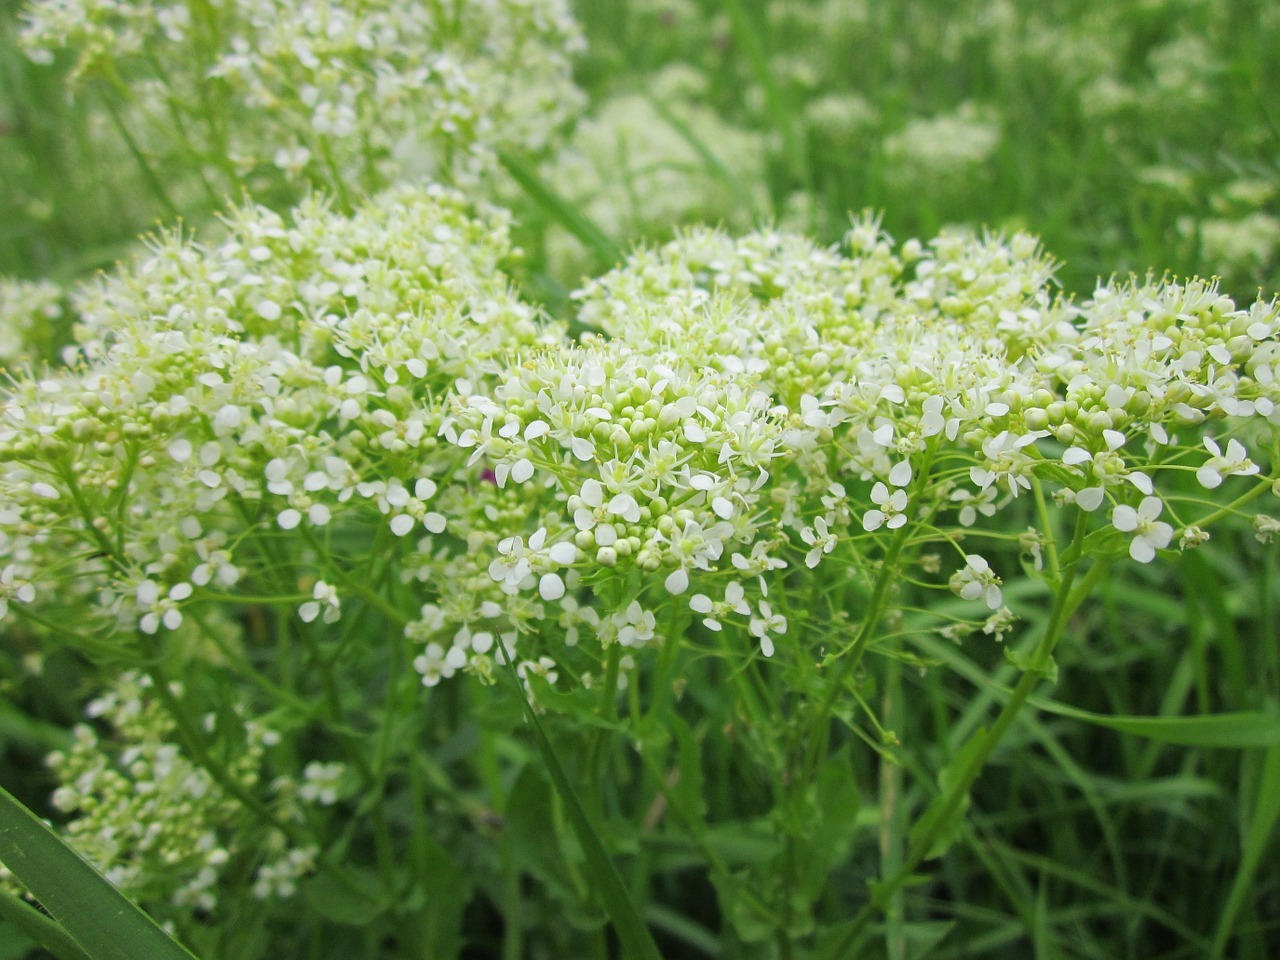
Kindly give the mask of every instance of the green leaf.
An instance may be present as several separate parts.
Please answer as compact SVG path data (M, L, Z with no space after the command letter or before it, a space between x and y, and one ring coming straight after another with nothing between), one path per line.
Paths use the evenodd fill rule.
M0 916L27 939L43 946L59 960L89 960L88 956L55 921L34 907L0 888ZM20 947L12 956L25 956L28 950ZM0 956L11 956L5 949L0 949Z
M319 873L307 879L300 887L308 904L320 915L333 922L358 927L365 926L385 910L382 894L377 878L370 871L350 871L349 878L360 886L366 896L352 896L352 888L339 882L330 873Z
M909 960L925 960L955 927L954 921L929 920L903 923L902 928L904 953L900 955ZM860 945L855 955L860 960L883 960L888 956L885 943L885 931L882 925L869 925L856 942ZM832 956L848 931L848 923L843 923L821 929L816 939L815 955L824 958Z
M1223 956L1237 916L1249 893L1256 872L1261 862L1270 835L1280 817L1280 747L1274 747L1267 751L1258 789L1256 805L1249 822L1247 834L1243 839L1243 855L1236 875L1219 916L1219 921L1213 943L1212 957L1217 960Z
M1026 673L1036 669L1033 664L1033 656L1031 652L1022 651L1006 646L1004 650L1005 659L1020 671ZM1051 656L1047 663L1040 667L1037 672L1052 684L1056 684L1058 680L1058 667L1056 662Z
M43 822L5 790L0 787L0 860L42 905L90 960L192 960L194 955L168 936L153 920L115 888Z
M1161 742L1186 746L1237 749L1280 746L1280 715L1262 712L1243 712L1184 717L1112 716L1094 713L1042 698L1032 697L1028 701L1039 710Z
M427 837L425 871L427 875L422 879L426 885L425 920L421 936L425 955L437 960L453 960L463 948L462 926L464 913L473 893L465 873L445 848Z

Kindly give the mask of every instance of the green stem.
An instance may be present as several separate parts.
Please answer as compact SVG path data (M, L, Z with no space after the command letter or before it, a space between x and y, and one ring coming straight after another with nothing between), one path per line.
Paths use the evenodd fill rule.
M1197 521L1198 526L1205 527L1228 515L1234 513L1241 507L1274 488L1273 480L1267 479L1230 503L1211 513Z
M988 731L976 734L981 740L978 748L960 770L933 812L932 824L913 844L901 866L893 876L875 887L868 902L853 918L842 941L827 959L838 960L844 957L873 918L904 885L934 847L993 752L1042 678L1070 615L1108 569L1109 563L1097 562L1088 571L1077 588L1073 590L1082 545L1087 527L1087 515L1081 510L1078 514L1074 535L1066 554L1072 560L1059 584L1050 620L1027 669Z
M170 681L158 657L151 659L146 668L160 704L174 722L180 739L192 758L215 782L225 792L237 800L267 825L279 831L298 847L313 846L314 840L295 824L282 820L234 778L228 769L211 755L205 747L201 735L170 687ZM368 894L331 860L326 852L322 851L317 857L317 865L357 897L368 900Z
M882 562L863 621L852 644L843 657L838 671L814 717L814 733L810 739L800 783L810 783L819 757L824 752L828 736L830 713L837 698L860 661L881 620L890 590L897 573L897 561L907 542L911 525L905 523L895 534Z

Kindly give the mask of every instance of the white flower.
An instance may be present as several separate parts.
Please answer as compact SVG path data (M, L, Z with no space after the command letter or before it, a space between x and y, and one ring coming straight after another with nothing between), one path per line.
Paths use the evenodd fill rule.
M988 517L993 516L996 512L995 502L997 495L996 487L990 486L979 491L975 494L964 488L960 488L951 492L949 500L961 503L958 519L961 525L967 527L973 526L976 522L979 514Z
M1112 518L1113 525L1122 532L1135 534L1129 550L1131 557L1138 562L1146 563L1154 559L1156 550L1168 547L1174 532L1170 524L1156 520L1163 510L1163 502L1157 497L1145 497L1136 509L1126 505L1117 506L1113 511Z
M806 556L806 566L812 569L817 566L823 555L831 553L838 542L838 538L829 532L829 524L825 517L820 516L815 519L813 529L806 528L801 531L801 537L804 542L812 547Z
M340 617L340 599L335 588L321 580L316 582L313 589L313 600L303 603L299 608L299 617L305 622L310 623L323 613L323 622L328 624L336 622Z
M731 612L747 616L751 609L745 598L745 590L739 581L732 581L726 585L723 601L714 602L705 594L695 594L690 600L690 608L696 612L706 615L703 620L708 629L719 632L722 628L719 619Z
M638 601L632 601L625 610L614 614L610 619L610 623L616 630L616 639L619 644L626 647L636 647L648 644L656 639L656 618L652 611L644 609Z
M439 684L440 680L450 678L460 669L467 665L467 651L461 646L453 645L447 651L436 642L428 643L423 653L414 659L413 664L416 671L422 675L423 686L432 687Z
M979 555L966 555L966 566L952 576L950 582L950 589L965 600L982 599L989 609L996 610L1001 606L1002 596L1000 585L1002 581L991 569L987 561Z
M881 508L868 511L863 515L863 529L869 532L879 529L883 525L891 529L899 528L906 523L907 517L903 512L907 506L907 495L905 490L897 489L890 493L884 482L877 482L873 487L870 495L873 502Z
M405 536L413 530L420 520L429 533L437 534L443 532L446 526L446 518L440 513L426 510L425 502L436 494L437 486L430 478L420 478L415 481L413 495L397 480L393 480L388 486L383 496L389 508L399 511L390 521L390 528L393 534L399 537Z
M179 602L188 598L193 594L191 583L181 582L171 587L167 594L162 598L159 585L150 580L145 580L137 586L135 595L138 608L146 611L140 619L139 628L144 633L155 634L161 625L170 630L176 630L184 621L178 606Z
M759 603L759 615L750 621L749 632L752 636L759 638L762 652L766 657L772 657L775 648L769 633L785 634L787 630L787 622L786 617L773 612L769 603L762 599Z
M488 570L490 578L500 584L503 592L512 595L518 593L522 583L532 574L532 562L526 551L523 538L518 536L504 538L498 543L499 556L490 563ZM530 538L529 548L535 551L540 548L546 535L545 527L541 529ZM539 540L535 546L535 539Z
M345 769L344 763L336 762L328 762L310 761L303 770L304 782L299 790L299 797L305 801L328 805L337 803L340 783Z
M616 529L609 520L611 513L604 508L604 486L595 478L585 480L578 496L583 505L575 508L573 513L574 523L579 531L593 531L596 545L602 547L612 546L618 539Z
M1204 437L1204 445L1213 456L1196 473L1197 481L1207 489L1216 489L1227 475L1249 476L1259 473L1259 466L1248 459L1244 446L1236 438L1228 441L1226 454L1224 455L1215 440L1209 437Z
M7 616L9 599L13 598L23 603L30 603L36 598L36 588L30 583L18 577L16 565L10 564L0 570L0 620Z

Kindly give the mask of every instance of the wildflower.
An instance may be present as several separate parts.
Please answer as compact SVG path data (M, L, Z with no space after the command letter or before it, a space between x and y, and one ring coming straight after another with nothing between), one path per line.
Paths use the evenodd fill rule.
M906 490L896 489L891 494L883 482L877 482L873 487L870 495L873 502L880 508L867 511L863 518L863 529L871 533L883 526L893 529L903 526L907 520L905 512L908 500Z
M161 596L161 587L152 580L144 580L136 589L136 600L139 608L146 610L139 622L139 629L146 634L155 634L162 623L166 629L175 630L183 623L183 617L178 607L179 602L192 596L193 589L190 583L183 582L176 584L168 590L167 595Z
M1172 526L1156 519L1163 511L1163 502L1157 497L1145 497L1136 509L1127 505L1119 505L1112 512L1112 523L1118 531L1135 534L1129 549L1130 556L1138 562L1147 563L1154 559L1156 550L1166 548L1172 539L1174 531Z
M690 599L689 606L693 611L706 615L702 621L706 627L714 631L720 631L722 627L720 620L730 612L749 616L751 609L745 598L745 590L739 581L732 581L726 585L723 601L714 602L706 594L696 594Z
M812 548L807 554L805 561L807 567L812 569L817 566L823 555L831 553L838 543L838 538L830 533L827 518L820 516L815 518L812 528L806 528L801 531L801 539Z
M960 488L952 491L949 498L953 503L957 502L961 504L958 519L962 526L971 527L976 523L979 515L987 517L993 516L996 512L995 502L998 493L994 487L988 486L975 494L966 489Z
M1206 436L1203 441L1206 448L1213 456L1196 472L1197 481L1207 489L1214 489L1220 486L1226 476L1232 475L1247 476L1257 474L1260 469L1258 465L1249 460L1244 446L1234 438L1229 440L1225 456L1215 440Z
M1010 632L1017 619L1007 607L1000 607L996 612L990 615L983 624L982 631L985 635L991 636L997 642L1002 642L1006 634Z
M304 782L299 789L299 797L304 800L330 806L337 803L341 780L345 771L344 763L335 762L309 761L303 769Z
M768 601L761 599L758 605L758 615L752 618L749 625L749 633L760 640L761 652L767 657L771 657L776 649L769 633L783 634L787 632L787 618L780 614L774 613Z
M1184 528L1179 534L1179 549L1183 551L1201 546L1209 541L1211 533L1195 525L1191 525Z
M1002 595L1000 587L1002 581L991 569L987 561L979 555L970 554L966 556L966 566L951 576L950 589L963 599L970 600L982 599L990 610L997 610L1001 605Z
M1257 540L1261 543L1266 544L1273 542L1280 533L1280 520L1265 514L1256 514L1252 519L1251 523Z
M336 588L319 579L313 587L313 599L302 604L298 611L300 619L308 623L312 622L323 614L322 619L324 623L329 624L336 622L341 616L341 603Z

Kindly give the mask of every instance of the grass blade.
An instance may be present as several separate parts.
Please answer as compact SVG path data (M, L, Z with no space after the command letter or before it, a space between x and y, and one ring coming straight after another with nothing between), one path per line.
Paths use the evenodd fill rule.
M1211 957L1216 960L1223 956L1237 915L1242 906L1262 857L1269 837L1280 815L1280 747L1272 747L1267 753L1258 788L1257 800L1243 844L1243 855L1239 868L1221 912L1213 943Z
M597 891L623 948L623 955L630 960L662 960L661 953L634 903L616 866L612 861L561 765L526 695L510 655L503 643L503 657L510 669L528 726L532 733L535 745L565 806L571 825L583 850L589 870L597 886Z
M1091 712L1033 696L1030 701L1037 709L1133 735L1182 746L1234 749L1280 746L1280 715L1255 711L1186 717L1110 716Z
M57 834L4 789L0 787L0 860L44 907L90 960L195 960L192 954L169 937L150 917L130 901L73 850Z
M27 903L0 888L0 917L27 936L38 943L59 960L91 960L79 945L54 920Z
M500 162L525 193L554 220L562 226L586 246L604 263L612 265L621 263L625 258L623 250L597 226L571 203L550 189L534 169L508 153L499 153Z
M733 36L747 59L754 77L761 87L772 122L782 139L788 165L794 178L808 189L811 178L800 133L797 127L797 114L788 102L778 82L761 38L762 31L752 23L740 0L723 0L723 6L729 18Z

